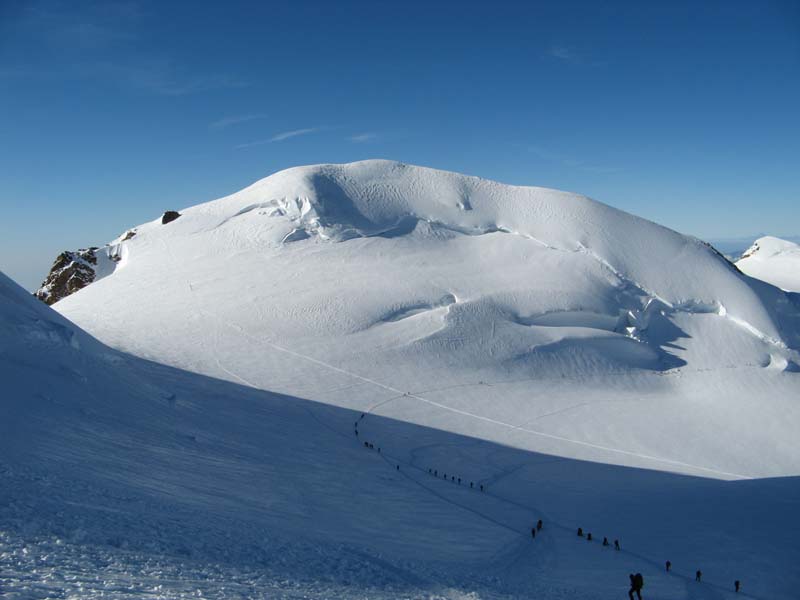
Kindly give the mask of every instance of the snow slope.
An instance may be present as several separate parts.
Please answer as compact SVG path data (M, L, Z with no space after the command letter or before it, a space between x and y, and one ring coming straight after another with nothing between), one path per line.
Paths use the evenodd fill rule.
M176 367L359 410L381 403L384 415L536 450L574 457L728 477L797 473L800 458L793 442L798 382L792 371L797 360L797 307L780 291L745 278L702 243L579 196L533 188L516 187L378 160L350 165L306 167L280 172L233 196L185 210L176 222L143 224L128 245L128 262L112 275L55 305L57 309L111 345ZM720 433L712 439L704 434L710 421ZM765 425L756 432L748 425L756 418ZM660 422L659 433L639 424Z
M800 245L783 239L767 236L758 239L742 256L736 263L737 267L749 276L765 281L790 292L800 292Z
M800 453L794 439L800 422L798 362L800 301L776 288L746 277L706 244L584 197L548 189L510 186L471 177L387 161L368 161L350 164L301 167L279 172L231 196L182 210L180 219L163 226L159 220L139 226L135 237L121 244L127 259L114 273L54 305L57 310L111 346L165 364L214 377L360 411L371 409L384 416L534 451L567 457L728 479L800 474Z
M530 452L393 419L267 392L144 361L103 346L0 274L0 373L5 391L0 398L0 598L524 598L618 599L626 590L628 572L644 573L649 598L733 598L732 581L739 578L751 598L792 598L799 583L795 521L800 485L798 477L730 482L572 460ZM622 541L620 552L599 545L603 536ZM529 527L541 517L544 529L532 541ZM595 535L593 543L574 535L578 525ZM692 581L697 567L705 573L702 585ZM670 575L662 570L666 558L675 565Z

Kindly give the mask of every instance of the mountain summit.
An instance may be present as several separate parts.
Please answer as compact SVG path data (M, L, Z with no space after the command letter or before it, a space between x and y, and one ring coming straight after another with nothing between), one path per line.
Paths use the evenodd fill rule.
M114 242L119 260L113 272L55 304L54 308L109 345L163 363L244 384L451 431L551 454L726 478L794 472L799 468L792 423L783 405L796 395L800 318L797 297L747 277L707 244L579 195L533 187L520 187L389 161L367 161L349 164L297 167L276 173L229 197L180 210L180 218L165 225L160 219L136 227L134 237ZM659 435L639 425L659 422ZM769 424L757 432L750 426L756 419Z
M707 573L701 588L717 595L742 580L753 597L790 598L798 586L798 548L791 526L800 470L798 447L798 296L747 276L706 244L576 194L513 186L381 160L346 165L322 165L282 171L230 197L158 216L104 247L62 257L47 301L72 279L77 291L47 307L0 274L0 375L6 384L0 403L0 538L4 587L29 596L228 597L397 598L618 598L629 573L643 572L653 595L685 599L701 589L685 583L697 567Z

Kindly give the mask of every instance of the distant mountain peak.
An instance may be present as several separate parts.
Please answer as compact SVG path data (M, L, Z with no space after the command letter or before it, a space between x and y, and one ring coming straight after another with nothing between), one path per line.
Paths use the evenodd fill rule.
M773 236L764 236L755 241L736 263L737 267L743 272L750 276L767 282L788 291L800 292L800 245L794 242Z

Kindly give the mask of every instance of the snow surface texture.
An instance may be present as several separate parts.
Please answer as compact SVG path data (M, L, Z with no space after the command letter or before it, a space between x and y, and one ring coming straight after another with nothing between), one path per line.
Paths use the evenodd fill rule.
M272 393L152 363L105 347L0 274L0 376L5 385L0 406L0 598L532 598L608 599L625 597L629 572L645 574L645 598L794 598L800 581L796 523L800 484L798 477L728 481L559 458L381 416ZM621 551L600 545L603 536L621 541ZM574 534L578 526L595 537L592 543ZM539 518L544 528L531 540L530 529ZM743 593L735 596L733 580L743 581ZM695 583L693 572L704 571L704 583ZM667 558L673 562L672 574L662 568Z
M136 237L120 243L127 259L110 275L53 306L109 346L164 364L237 383L551 455L726 479L800 474L800 451L795 441L800 419L798 361L800 300L770 285L747 277L705 243L578 195L539 188L509 186L476 178L386 161L368 161L350 164L299 167L277 173L229 197L181 210L181 218L165 226L158 220L136 227Z
M772 237L762 237L755 242L742 256L736 263L737 267L749 276L768 282L787 291L800 293L800 245L783 239Z

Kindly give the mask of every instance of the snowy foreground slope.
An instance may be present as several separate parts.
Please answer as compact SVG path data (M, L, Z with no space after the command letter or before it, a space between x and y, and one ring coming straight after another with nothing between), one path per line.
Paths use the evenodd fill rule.
M121 258L114 272L54 305L55 309L109 345L156 362L240 384L551 455L724 479L800 474L800 451L796 442L800 418L800 302L797 296L746 276L702 242L578 195L539 188L514 187L470 177L386 161L300 167L277 173L232 196L182 210L176 221L143 223L112 244Z
M758 239L743 255L736 263L737 267L749 276L765 281L790 292L800 292L800 245L783 239L768 236Z
M0 274L0 374L4 387L0 402L0 598L558 598L599 599L624 597L628 572L643 572L647 598L733 598L732 580L743 581L743 595L753 598L793 598L800 581L796 521L800 482L797 477L730 481L564 459L296 397L279 395L153 363L106 348ZM600 545L603 536L621 540L621 551ZM532 541L529 527L541 517L544 529ZM595 535L592 543L574 534L578 526ZM705 582L697 584L692 575L700 567ZM668 558L675 565L668 575L662 565Z

